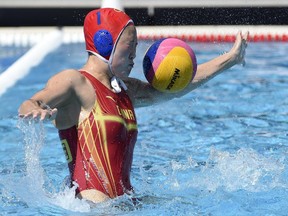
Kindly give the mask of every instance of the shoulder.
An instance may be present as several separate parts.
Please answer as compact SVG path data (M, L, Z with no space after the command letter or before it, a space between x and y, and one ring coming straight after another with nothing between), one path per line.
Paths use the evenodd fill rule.
M58 84L63 86L75 87L85 82L85 78L78 70L72 69L67 69L58 73L51 77L48 83L51 82L54 84Z
M55 79L64 79L61 81L81 81L83 78L83 76L78 70L74 69L67 69L65 70L64 70L60 72L55 75L54 76Z
M60 72L52 76L48 81L44 89L46 93L57 95L67 99L71 99L71 95L74 98L79 96L78 93L79 92L83 91L87 85L87 82L85 78L78 70L72 69L68 69Z

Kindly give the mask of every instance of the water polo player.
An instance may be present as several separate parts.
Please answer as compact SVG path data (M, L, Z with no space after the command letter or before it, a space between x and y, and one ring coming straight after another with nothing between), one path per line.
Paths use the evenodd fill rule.
M137 38L135 25L126 13L110 8L105 8L97 10L93 10L86 16L84 24L84 33L87 50L89 54L86 64L79 70L69 69L59 72L49 79L44 89L22 103L19 109L19 116L23 118L33 118L43 120L53 120L56 127L59 131L59 136L66 153L68 163L71 174L71 183L75 182L78 186L76 193L77 197L83 198L94 202L98 202L128 193L132 193L133 189L129 179L134 147L137 137L137 125L134 107L142 107L169 100L188 93L221 72L235 65L244 62L247 34L238 33L233 47L229 52L207 62L199 65L195 77L185 89L177 93L169 94L158 91L148 83L128 77L133 67L136 53Z

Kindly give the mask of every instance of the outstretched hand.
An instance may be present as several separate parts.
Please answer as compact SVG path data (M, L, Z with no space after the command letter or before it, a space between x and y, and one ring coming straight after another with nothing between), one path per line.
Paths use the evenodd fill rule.
M186 88L186 91L182 91L182 95L183 95L195 89L208 81L217 75L230 68L237 64L242 64L244 67L245 63L245 54L247 45L247 41L249 33L247 32L243 35L241 31L239 31L236 37L236 39L233 46L230 51L223 54L207 62L201 63L203 64L198 65L197 70L197 72L194 78L189 86L189 88Z
M249 35L249 32L247 32L244 34L243 35L241 31L239 31L236 37L235 43L234 44L230 51L229 51L232 55L234 59L236 65L237 64L242 64L244 67L245 63L245 56L247 44L247 40Z
M23 114L19 114L19 117L24 118L30 118L37 119L41 121L47 120L51 121L55 120L58 110L56 108L52 109L44 109L38 108L40 109L33 109L33 110L29 112L24 115Z

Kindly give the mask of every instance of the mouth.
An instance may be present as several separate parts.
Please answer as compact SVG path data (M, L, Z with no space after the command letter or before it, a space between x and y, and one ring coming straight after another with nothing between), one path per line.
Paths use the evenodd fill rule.
M131 69L130 70L134 67L134 63L132 63L127 66Z

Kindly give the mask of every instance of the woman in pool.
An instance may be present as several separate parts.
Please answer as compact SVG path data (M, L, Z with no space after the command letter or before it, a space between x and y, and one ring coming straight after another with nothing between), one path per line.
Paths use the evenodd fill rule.
M131 19L124 12L109 8L90 11L86 17L84 23L84 33L88 58L87 62L80 70L68 69L56 74L48 80L46 87L27 100L22 103L19 109L19 116L25 118L31 118L43 120L53 120L56 127L59 131L59 136L66 154L71 177L71 183L77 184L76 196L95 202L99 202L128 193L134 193L130 181L130 172L134 147L137 137L137 125L134 108L166 101L188 93L222 72L237 64L244 64L247 34L238 33L234 45L230 51L204 64L198 65L197 73L193 81L181 93L167 94L156 91L150 84L133 78L128 77L133 67L136 53L137 39L136 29Z

